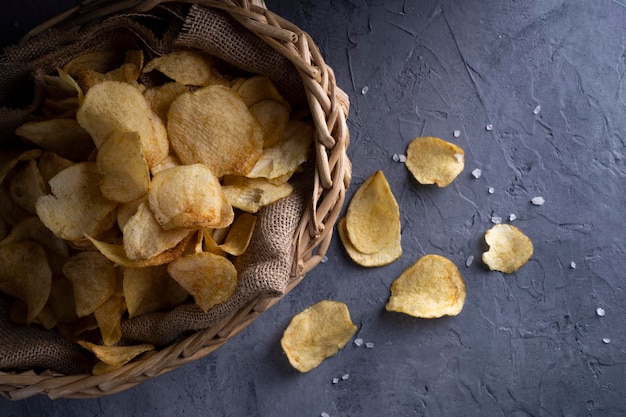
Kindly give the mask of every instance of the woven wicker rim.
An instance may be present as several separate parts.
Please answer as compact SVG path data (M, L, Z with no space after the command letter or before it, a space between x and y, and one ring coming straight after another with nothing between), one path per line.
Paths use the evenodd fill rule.
M193 3L224 11L292 62L300 74L316 128L315 152L316 160L312 195L294 235L292 277L287 293L300 282L306 273L319 264L328 250L334 226L344 203L345 193L351 181L351 165L346 153L349 142L349 133L346 122L349 106L348 96L337 87L333 71L325 62L311 37L295 25L266 9L263 1L233 0L175 0L179 3ZM117 370L103 375L81 374L67 376L52 373L36 374L33 370L17 374L0 372L0 393L12 401L43 394L51 398L96 398L121 392L147 380L169 372L185 364L201 358L213 352L246 327L257 317L281 299L258 297L241 310L212 327L196 333L179 342L149 353ZM51 27L60 27L70 22L73 27L117 13L146 12L157 6L174 0L152 0L88 1L32 29L26 36L25 40Z

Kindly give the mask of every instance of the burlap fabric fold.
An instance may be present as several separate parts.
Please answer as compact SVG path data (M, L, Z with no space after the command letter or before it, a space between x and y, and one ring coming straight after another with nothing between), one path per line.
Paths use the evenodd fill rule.
M19 145L13 133L16 127L25 122L43 100L42 77L77 56L94 50L142 48L148 58L179 48L201 49L244 71L266 75L274 81L279 89L294 104L306 103L301 79L294 66L285 58L223 12L198 6L177 5L157 8L149 13L116 16L69 31L50 30L24 44L8 48L0 58L0 150ZM292 279L293 237L311 193L312 170L308 169L295 180L293 195L259 211L256 229L249 250L235 261L239 276L238 289L232 298L204 313L193 303L183 305L171 311L153 313L122 321L124 342L148 342L163 346L193 331L208 328L235 313L257 296L281 296ZM66 374L85 372L91 364L79 347L58 337L55 333L32 326L18 326L7 320L9 299L0 298L0 336L3 340L0 350L0 370L47 369Z

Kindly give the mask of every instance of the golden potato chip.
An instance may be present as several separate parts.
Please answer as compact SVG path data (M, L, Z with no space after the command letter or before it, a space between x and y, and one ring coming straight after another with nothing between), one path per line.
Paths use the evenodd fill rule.
M101 333L103 343L107 346L113 345L119 342L122 336L121 329L121 319L126 310L125 298L113 295L108 299L94 311L94 315Z
M233 85L234 90L241 96L247 107L250 107L263 100L271 99L279 101L285 101L273 83L269 78L261 75L255 75Z
M369 254L362 253L355 248L350 241L346 229L346 222L345 217L338 221L337 227L341 241L347 253L353 261L362 266L369 267L376 267L389 264L399 259L402 253L400 234L400 228L397 229L398 233L397 239L393 240L385 246L380 249L380 251Z
M99 307L109 298L114 295L117 283L116 272L113 263L100 253L95 251L78 252L67 260L63 268L63 273L72 283L74 297L76 308L76 312L79 317L83 317L92 313Z
M168 275L166 265L142 268L124 268L124 274L123 289L129 316L131 318L156 311L170 309L183 303L190 294Z
M171 168L177 167L183 165L179 158L174 154L170 154L159 163L151 167L150 171L153 176L160 172L165 170Z
M171 79L183 85L202 86L207 86L213 84L227 85L228 83L224 78L217 70L210 56L198 51L192 50L179 50L155 58L146 64L142 72L147 73L156 70L162 73Z
M291 109L286 102L269 99L263 100L253 105L249 108L252 115L258 120L262 127L263 131L263 144L264 148L272 147L278 142L289 120Z
M76 117L81 126L90 134L97 148L101 146L112 132L137 132L141 140L142 149L149 167L161 162L169 153L169 144L166 130L162 121L150 108L148 103L139 89L126 83L114 81L105 81L94 86L86 93L84 101L77 113Z
M95 365L93 366L92 370L92 374L95 375L103 375L107 373L112 372L121 368L122 368L123 365L111 365L106 363L102 361L97 361Z
M55 153L46 151L41 153L41 156L37 159L39 171L46 186L47 192L50 192L48 184L51 179L64 169L74 164L74 162L65 158L61 157Z
M483 253L482 258L483 262L488 266L490 270L494 270L509 274L516 271L520 268L529 260L533 253L534 248L531 240L516 227L508 224L498 224L489 229L485 234L485 241L489 247L488 251Z
M237 216L232 224L224 242L218 248L229 254L235 256L241 255L247 248L250 242L256 223L256 216L248 213L242 213Z
M9 318L12 322L24 325L31 324L38 324L48 330L54 328L58 322L52 310L46 305L42 309L36 317L31 322L27 322L28 308L27 304L17 298L10 307L9 314Z
M189 228L211 227L218 228L225 227L234 221L234 213L223 193L219 180L208 167L202 164L192 164L174 167L159 172L153 177L148 194L149 205L158 223L166 229L178 228L182 227Z
M454 316L459 314L463 307L466 295L465 284L457 267L449 260L442 255L424 255L415 263L403 272L391 285L391 295L386 306L387 311L398 312L421 318L438 318L444 316Z
M51 289L52 273L48 263L46 252L42 246L35 242L29 241L24 241L4 244L0 245L0 291L24 302L27 306L26 323L32 322L42 310L46 303Z
M229 228L220 229L212 230L214 229L202 228L202 247L200 251L196 250L196 252L202 251L212 253L221 256L227 256L227 253L219 247L219 245L215 238L216 230L225 231L229 230Z
M464 170L464 153L463 149L456 145L435 137L419 137L412 140L407 149L406 162L406 166L418 182L422 184L436 184L440 187L446 187Z
M84 348L91 351L99 360L109 365L118 366L126 364L139 355L146 352L154 350L154 346L150 344L146 344L126 346L105 346L99 345L82 340L77 343Z
M58 275L52 277L52 284L50 294L46 305L51 308L52 312L59 322L66 323L70 323L75 321L79 318L76 312L76 308L71 281L66 277L62 275Z
M15 167L5 180L7 184L9 196L19 207L31 214L36 214L35 206L38 198L47 194L47 188L39 171L36 160L30 160Z
M27 122L16 129L15 134L48 151L53 152L62 157L74 161L81 161L86 160L94 148L94 144L89 134L75 119L65 118Z
M281 178L281 182L286 182L293 173L297 171L300 167L309 157L313 140L314 126L310 123L292 120L288 122L281 136L278 141L274 146L264 149L262 155L257 161L253 168L245 176L249 178L266 178L270 180L275 180Z
M205 312L212 307L225 301L233 295L237 287L238 277L235 267L227 258L206 252L182 256L169 263L167 270L170 276L175 280L193 296L197 305Z
M293 187L290 183L285 183L278 185L272 183L264 178L229 177L224 183L222 189L227 201L234 207L250 213L255 213L262 207L266 206L290 195L293 191Z
M245 175L254 165L263 152L263 130L256 118L252 115L239 95L229 88L217 85L212 85L198 90L193 93L184 93L178 96L171 105L168 114L167 129L172 147L182 162L186 164L203 163L219 178L227 174Z
M49 181L52 194L41 197L37 200L36 211L42 222L57 236L63 239L77 241L83 239L86 234L96 236L111 227L115 221L115 210L117 203L103 197L99 184L100 178L95 162L82 162L71 166L62 171Z
M86 92L96 85L107 81L122 82L137 88L142 91L144 87L137 82L137 80L141 73L141 68L138 67L136 63L131 62L123 64L119 67L105 73L101 73L90 69L80 71L77 77L77 82L82 91Z
M377 171L362 183L355 192L348 206L346 214L346 229L349 240L357 251L366 254L371 254L379 252L388 246L394 244L400 234L400 217L399 208L388 183L382 171Z
M27 151L6 151L0 152L0 183L3 183L6 177L15 167L19 163L23 161L27 161L38 158L42 154L42 150L29 150Z
M65 241L57 237L42 223L38 217L34 216L25 219L15 225L10 232L0 243L0 245L25 241L33 241L39 243L45 250L52 273L55 274L61 273L63 265L70 255L68 246Z
M123 231L126 224L131 217L136 214L139 208L140 204L147 200L147 195L145 195L140 198L134 201L126 203L120 204L117 209L116 214L116 219L119 230Z
M149 259L174 248L188 236L193 232L185 228L178 228L166 230L161 227L146 202L142 202L139 206L137 211L126 223L123 230L123 243L125 252L129 259L133 261Z
M150 172L142 148L140 137L136 132L112 132L100 147L97 154L96 162L98 170L101 175L100 186L103 195L110 200L123 203L127 203L138 199L147 193L150 182Z
M152 110L165 122L167 121L167 114L171 105L171 104L177 96L188 91L186 86L180 83L174 82L169 82L162 85L147 88L143 93Z
M285 330L281 339L281 345L291 365L300 372L307 372L318 366L325 359L334 355L347 344L356 332L357 328L351 321L348 308L344 303L328 300L322 300L294 316Z
M103 51L97 51L83 54L73 59L62 67L62 70L73 78L77 77L79 73L85 70L92 70L101 73L106 73L116 68L122 64L124 56L120 50L105 50Z

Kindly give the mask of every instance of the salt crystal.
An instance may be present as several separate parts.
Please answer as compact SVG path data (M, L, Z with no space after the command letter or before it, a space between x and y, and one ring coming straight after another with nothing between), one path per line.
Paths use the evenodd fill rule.
M493 194L495 192L495 188L493 187L488 187L488 192L489 194Z
M465 263L465 265L468 267L472 265L470 264L472 264L474 260L474 256L472 255L468 256L468 257Z
M481 177L482 173L482 171L478 168L477 168L472 171L472 176L477 179Z
M577 266L575 262L573 260L570 264L570 268L572 269L576 269L576 265Z
M539 196L538 196L531 199L531 203L534 205L539 206L543 205L545 203L545 199L543 197Z
M369 92L369 88L368 86L364 86L361 91L361 92L363 95L367 94L368 90Z
M537 115L540 111L541 109L541 105L537 105L533 111L533 114Z
M392 157L393 161L398 162L399 160L399 156L398 154L394 154Z
M401 154L400 156L399 154L399 162L404 163L406 162L406 156Z
M459 130L454 130L453 136L456 138L457 138L461 135L461 131Z
M518 217L514 214L512 212L509 216L509 221L512 222L516 220L517 218Z
M362 338L358 338L354 340L354 344L359 347L363 345L364 342Z
M463 161L463 155L458 153L455 153L454 156L456 159L458 163L462 163Z
M502 223L502 218L497 216L493 216L491 219L491 222L495 224L499 224Z
M488 124L487 126L486 124L486 129L487 131L491 131L493 130L493 126L492 124Z
M609 338L603 338L602 341L606 344L607 344L611 343L611 339Z
M330 415L328 413L324 412L323 411L320 415L320 417L330 417Z
M346 380L349 379L349 374L348 373L344 374L341 378L342 380Z
M320 262L322 263L326 263L328 261L328 257L326 256L324 256L321 260Z
M598 316L603 317L605 316L605 310L603 308L599 307L598 307L596 311L596 312Z
M375 345L373 342L367 342L366 344L365 342L365 347L369 349L373 349Z
M339 383L339 378L335 377L332 379L332 383L335 384Z

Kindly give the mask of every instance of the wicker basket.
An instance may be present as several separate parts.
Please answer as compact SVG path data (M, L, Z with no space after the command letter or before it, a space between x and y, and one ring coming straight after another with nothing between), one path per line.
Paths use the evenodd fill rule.
M300 282L304 275L318 264L325 255L330 243L333 227L343 205L346 190L351 182L351 166L346 154L349 138L346 120L349 107L348 96L337 87L332 69L327 66L310 36L296 26L266 9L262 2L226 0L219 1L197 0L190 3L223 11L290 61L300 74L309 106L316 127L315 158L312 192L293 238L294 260L287 292ZM51 372L37 373L33 370L19 373L0 372L0 392L6 397L13 400L23 399L34 395L43 394L51 398L94 398L121 392L146 380L163 374L210 354L243 329L262 313L278 301L281 297L259 296L234 315L217 324L158 350L147 354L115 371L99 376L90 374L62 375ZM98 19L120 13L139 13L151 10L168 0L127 1L92 1L76 7L32 30L25 39L43 32L52 27L76 27Z

